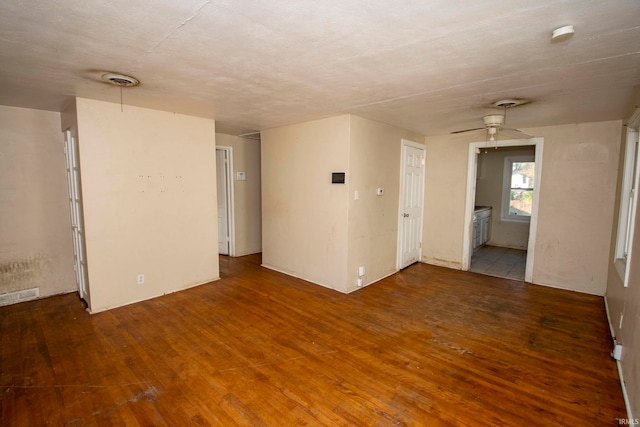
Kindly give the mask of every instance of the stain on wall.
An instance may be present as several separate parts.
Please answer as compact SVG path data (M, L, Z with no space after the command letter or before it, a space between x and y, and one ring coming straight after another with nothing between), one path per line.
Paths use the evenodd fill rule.
M46 111L0 106L0 294L4 294L38 287L40 297L75 291L76 287L75 274L73 268L73 253L65 163L63 148L63 135L60 128L60 114Z
M0 262L0 293L6 293L29 288L40 286L40 281L44 279L50 270L48 259L42 255L34 255L22 259Z

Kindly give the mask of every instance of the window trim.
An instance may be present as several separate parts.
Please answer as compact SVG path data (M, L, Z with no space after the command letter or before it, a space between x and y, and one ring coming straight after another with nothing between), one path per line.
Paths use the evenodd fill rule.
M509 203L511 187L512 171L513 163L522 162L530 162L534 163L534 169L535 167L535 155L523 155L519 156L508 156L504 158L503 182L501 208L501 220L509 222L530 223L531 219L531 216L518 216L509 214L509 209L510 205ZM535 196L535 190L536 180L534 176L534 187L531 189Z
M628 287L629 277L629 265L628 261L631 257L633 247L632 243L634 234L640 178L640 133L638 127L640 123L640 108L637 108L627 125L622 183L620 191L619 211L614 258L614 265L622 281L624 287Z

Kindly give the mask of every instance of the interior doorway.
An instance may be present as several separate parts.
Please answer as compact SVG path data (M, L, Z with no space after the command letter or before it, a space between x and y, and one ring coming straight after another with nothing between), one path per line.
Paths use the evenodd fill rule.
M463 246L463 269L521 281L533 282L533 271L538 213L539 190L542 167L542 137L526 140L511 140L499 141L488 148L485 141L470 144L469 153L465 223Z
M216 147L216 166L217 188L217 196L218 206L217 210L218 232L218 250L220 255L229 255L233 256L235 252L234 237L234 220L233 209L234 211L233 194L232 147Z

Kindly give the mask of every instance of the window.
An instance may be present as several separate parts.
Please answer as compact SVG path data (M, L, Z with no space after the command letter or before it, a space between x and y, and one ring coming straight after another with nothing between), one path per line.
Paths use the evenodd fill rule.
M501 216L503 220L522 221L530 222L533 206L533 201L535 174L535 165L534 156L516 156L512 157L505 157L504 170L503 186L502 209Z
M619 211L618 227L617 231L614 263L626 288L628 284L628 266L627 261L631 252L631 243L635 226L634 222L637 200L638 178L639 180L638 166L640 151L638 148L639 142L638 126L640 123L640 109L637 109L627 125L627 132L625 145L624 164Z

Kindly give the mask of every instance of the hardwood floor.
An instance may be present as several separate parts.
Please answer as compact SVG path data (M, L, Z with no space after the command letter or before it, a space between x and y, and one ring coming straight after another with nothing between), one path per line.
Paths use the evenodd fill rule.
M2 426L181 426L193 425L308 426L386 426L409 425L450 426L595 426L618 425L617 418L627 418L616 367L609 355L611 344L602 298L420 264L347 296L261 267L259 255L240 258L221 257L221 281L90 316L74 293L0 308L0 397Z

